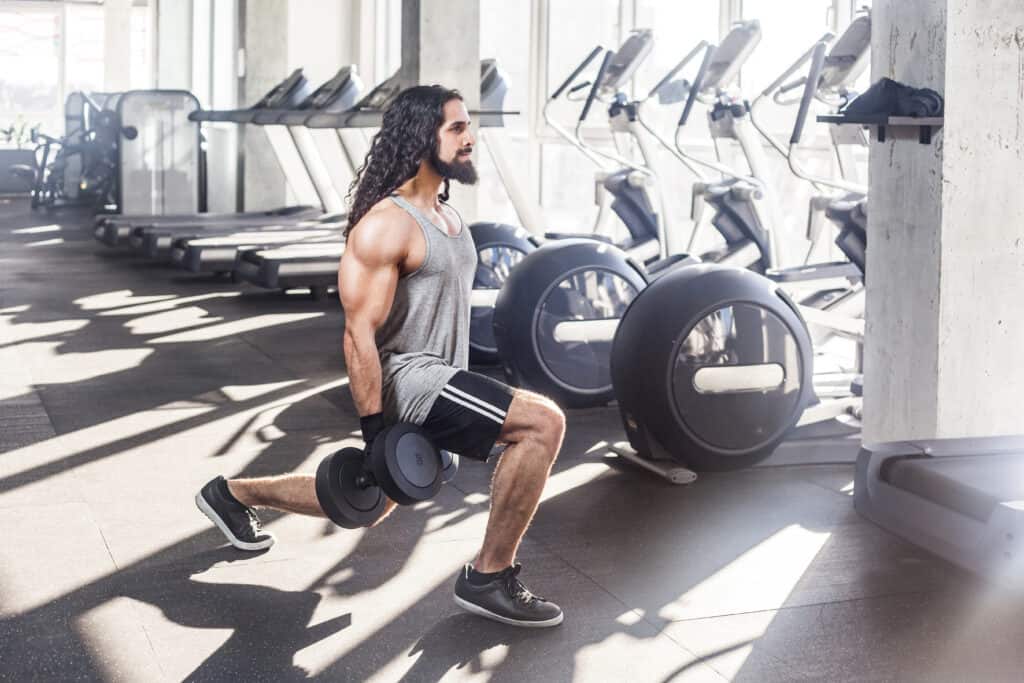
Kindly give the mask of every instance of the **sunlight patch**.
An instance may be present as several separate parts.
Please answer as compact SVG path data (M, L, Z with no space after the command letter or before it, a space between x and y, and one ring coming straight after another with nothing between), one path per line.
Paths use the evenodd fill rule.
M79 319L63 320L42 323L17 323L11 324L6 321L0 321L8 324L3 325L4 330L0 335L0 343L9 344L16 344L40 338L64 334L80 330L89 324L89 320Z
M305 380L298 379L279 382L248 385L231 385L222 387L221 392L230 400L236 402L246 401L254 398L260 396L304 382Z
M266 423L273 420L273 411L284 411L291 405L347 384L347 378L313 386L279 398L270 404L257 405L238 413L229 413L225 418L205 420L200 424L193 424L193 418L217 412L216 405L199 404L188 410L173 410L175 402L166 403L57 436L42 442L8 451L3 454L5 464L10 465L0 482L6 481L22 472L34 467L94 449L116 449L117 455L135 449L151 449L158 439L183 435L195 429L210 429L223 419ZM145 445L134 446L130 443L142 435L148 435ZM16 462L22 464L22 468L15 467Z
M29 397L34 395L34 388L26 384L4 383L0 383L0 401L5 401L25 397Z
M279 325L287 324L324 316L322 312L298 314L270 314L252 317L184 332L149 340L151 344L187 343L208 341L238 335L243 333Z
M187 297L160 297L161 301L154 303L149 303L101 312L100 316L127 316L146 315L166 311L188 304L214 299L231 298L241 296L242 292L223 292L219 293L211 293Z
M30 307L29 305L19 305L0 309L0 314L13 314L22 313L28 311Z
M476 522L479 526L478 535L482 537L486 523L486 511L481 511L468 515L466 510L461 508L445 511L444 507L435 503L426 505L421 504L416 507L424 508L427 518L423 534L428 535L447 530L454 526L458 526L477 518ZM467 537L467 533L463 532L459 537Z
M189 328L218 323L225 320L221 317L211 317L206 309L195 306L190 306L144 316L126 322L125 327L129 329L133 335L149 335L164 334Z
M466 678L470 670L460 662L446 660L447 668L431 666L427 674L416 664L437 656L435 635L441 634L442 641L448 637L443 631L417 629L416 625L439 619L435 599L439 593L450 601L452 578L477 551L480 539L439 543L418 542L410 549L397 572L385 567L364 586L365 576L353 585L317 590L322 597L309 623L319 623L341 614L351 614L352 628L339 637L324 637L296 651L293 663L309 672L308 676L344 680L353 678L345 675L345 658L351 654L365 655L367 648L378 647L371 641L401 632L393 647L375 663L374 672L366 681L445 680L452 676ZM499 667L511 647L500 637L497 644L485 643L471 654L472 672ZM364 560L357 552L346 560L362 576ZM371 534L389 531L382 528L365 532Z
M56 224L51 224L49 225L39 226L17 229L13 230L11 234L34 234L56 232L61 231L61 226Z
M644 610L640 609L634 609L632 610L628 610L616 617L615 621L624 626L631 626L636 624L643 620L644 614Z
M658 616L671 621L737 613L779 609L785 605L791 594L830 537L831 532L816 532L794 524L784 528L748 550L664 607Z
M84 310L99 310L165 300L174 299L176 295L134 296L132 290L125 289L97 294L79 298L73 302Z
M542 501L551 499L570 490L586 484L609 471L607 465L601 462L584 461L566 470L557 473L550 477L544 489Z
M272 424L260 428L257 433L261 441L265 443L269 443L278 440L288 435L276 425Z
M124 678L129 672L134 675L157 676L161 673L154 657L139 656L139 652L148 652L150 647L148 637L142 629L125 627L126 623L136 623L138 618L136 600L125 596L115 596L75 616L74 628L88 652L98 654L90 660L100 671L105 672L104 680L116 680Z
M50 239L27 243L25 246L30 247L51 246L65 243L65 240L62 238L54 238Z
M38 369L34 373L39 381L46 384L67 384L85 381L133 369L141 365L156 350L149 348L112 349L90 352L57 353L55 343L53 355L57 356L51 365Z

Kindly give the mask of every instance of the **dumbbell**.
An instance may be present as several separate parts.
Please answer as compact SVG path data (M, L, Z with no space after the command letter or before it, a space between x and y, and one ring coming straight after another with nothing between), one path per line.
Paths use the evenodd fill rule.
M343 528L358 528L370 525L381 516L387 497L402 505L408 505L434 497L443 483L452 480L458 468L458 456L438 449L418 426L408 423L400 423L384 429L375 439L370 453L351 447L344 448L325 458L318 467L316 477L316 493L321 506L330 519Z

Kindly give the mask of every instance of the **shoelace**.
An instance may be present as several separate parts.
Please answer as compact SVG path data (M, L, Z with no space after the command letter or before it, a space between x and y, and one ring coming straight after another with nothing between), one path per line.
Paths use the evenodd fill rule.
M506 589L513 599L527 605L531 605L538 601L545 601L542 597L532 594L517 577L523 567L517 564L505 571L504 581Z
M247 509L246 513L249 519L250 527L255 535L259 535L262 529L262 525L260 520L255 512L251 509Z

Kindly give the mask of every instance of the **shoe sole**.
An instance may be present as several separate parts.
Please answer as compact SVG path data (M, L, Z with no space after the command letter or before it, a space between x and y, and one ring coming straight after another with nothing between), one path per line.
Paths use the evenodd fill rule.
M508 625L529 628L544 628L556 626L563 622L564 614L560 612L557 616L547 620L541 621L537 621L517 620L494 613L482 607L455 595L454 598L455 603L463 609L478 616L486 618Z
M266 541L253 543L247 542L237 538L223 522L202 496L201 492L195 495L195 502L199 510L211 520L222 532L233 546L239 549L251 551L262 550L268 548L274 544L275 540L272 534Z

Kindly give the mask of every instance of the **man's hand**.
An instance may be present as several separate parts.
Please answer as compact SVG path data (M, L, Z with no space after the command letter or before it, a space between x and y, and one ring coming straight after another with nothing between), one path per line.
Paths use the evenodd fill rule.
M372 450L374 440L382 432L385 427L384 417L382 413L378 412L370 415L360 417L360 426L362 435L364 442L364 452L368 457Z

